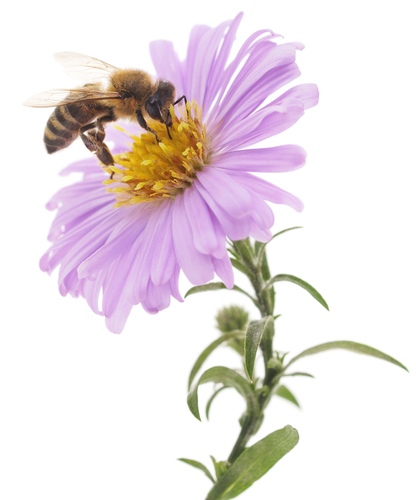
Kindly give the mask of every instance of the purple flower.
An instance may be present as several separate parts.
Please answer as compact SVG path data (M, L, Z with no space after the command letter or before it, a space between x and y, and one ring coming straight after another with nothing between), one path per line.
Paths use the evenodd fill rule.
M236 241L250 236L260 241L269 241L274 218L268 202L285 204L300 212L304 206L298 198L249 172L288 172L304 166L306 153L300 146L289 145L260 149L243 149L286 130L304 114L304 110L317 105L318 91L315 84L303 84L292 88L263 106L265 99L301 74L295 61L296 52L304 47L298 43L275 44L276 35L267 29L256 32L245 41L234 60L227 62L242 14L215 28L197 26L192 29L186 60L180 61L170 41L151 42L150 49L157 74L176 85L177 96L186 95L189 107L177 106L173 118L170 141L161 124L153 126L163 141L157 144L153 136L132 125L124 127L130 135L109 126L106 137L113 142L112 153L119 154L112 180L94 158L72 164L61 173L84 172L83 180L58 192L47 205L48 209L59 209L48 238L53 243L41 260L41 269L50 273L59 265L59 288L61 295L83 296L94 312L105 316L108 330L121 333L133 305L140 303L147 312L155 313L169 306L171 296L183 301L177 286L181 269L192 284L201 285L218 276L230 289L233 285L233 273L226 247L226 237Z

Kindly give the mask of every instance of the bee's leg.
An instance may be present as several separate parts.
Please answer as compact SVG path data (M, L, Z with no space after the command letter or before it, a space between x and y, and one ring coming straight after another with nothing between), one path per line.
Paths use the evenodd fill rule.
M167 132L170 139L172 139L169 129L169 128L172 124L172 119L170 114L169 112L167 118L165 122ZM183 100L185 101L185 105L188 117L189 119L189 112L186 106L187 104L187 100L185 95L182 96L182 97L177 100L173 103L173 106L177 104L181 101Z
M113 115L107 115L109 116L104 116L96 120L95 125L95 129L96 127L98 131L97 138L99 141L103 142L105 138L105 130L103 124L107 122L111 122L115 120L115 116Z
M114 121L114 117L110 116L105 116L86 126L81 128L80 133L81 138L88 149L96 154L98 159L105 165L108 166L114 165L114 160L108 146L103 142L105 137L105 131L102 122ZM88 135L84 133L88 131ZM113 174L109 177L112 178Z
M136 114L139 125L147 131L148 131L154 134L156 139L158 143L161 142L158 137L156 132L148 126L140 110L136 111Z
M187 104L187 99L185 95L184 95L181 97L172 104L174 105L178 104L181 100L184 100L185 102L185 107Z
M93 152L96 151L96 147L94 143L85 133L86 132L96 127L95 121L85 126L80 129L80 136L81 138L88 150Z
M170 114L169 112L167 118L165 122L166 128L169 138L170 139L172 140L171 134L170 133L169 128L172 124L172 118Z

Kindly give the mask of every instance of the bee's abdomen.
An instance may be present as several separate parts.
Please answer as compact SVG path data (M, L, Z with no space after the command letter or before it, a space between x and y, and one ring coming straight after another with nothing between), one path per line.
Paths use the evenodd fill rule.
M91 109L84 105L76 104L71 105L58 106L51 115L46 126L44 136L44 142L48 153L51 154L67 147L76 139L79 134L80 128L94 120L96 114L95 110Z

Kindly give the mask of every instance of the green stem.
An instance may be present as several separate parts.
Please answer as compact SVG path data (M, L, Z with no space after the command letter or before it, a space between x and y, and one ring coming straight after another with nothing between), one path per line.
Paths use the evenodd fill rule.
M258 304L258 308L262 317L273 316L274 303L273 292L266 289L266 280L270 278L266 255L265 253L261 252L261 258L256 257L255 252L248 239L235 242L233 242L233 250L250 273L246 273L254 289ZM240 433L228 459L228 463L232 464L244 450L248 441L258 431L263 419L263 412L267 406L272 396L272 380L276 375L276 371L268 368L269 359L273 356L273 344L274 328L270 331L266 332L261 342L261 347L264 360L265 370L265 377L263 383L263 390L259 391L258 401L259 403L259 411L257 415L250 416L245 418Z

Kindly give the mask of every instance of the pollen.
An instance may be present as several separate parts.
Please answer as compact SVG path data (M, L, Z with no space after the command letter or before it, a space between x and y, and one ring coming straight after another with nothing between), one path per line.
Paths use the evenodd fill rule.
M169 127L170 139L165 125L158 122L153 122L149 125L157 134L160 141L158 143L153 133L146 132L139 136L131 135L133 142L131 151L114 156L116 166L104 167L104 171L112 174L112 178L103 182L106 186L107 192L114 193L116 200L114 207L128 206L138 203L155 201L170 198L174 199L176 195L192 185L196 177L197 172L202 170L207 163L208 157L208 149L206 137L206 128L202 121L202 109L193 101L187 103L186 107L180 106L182 116L178 118L172 105L170 112L173 124Z

